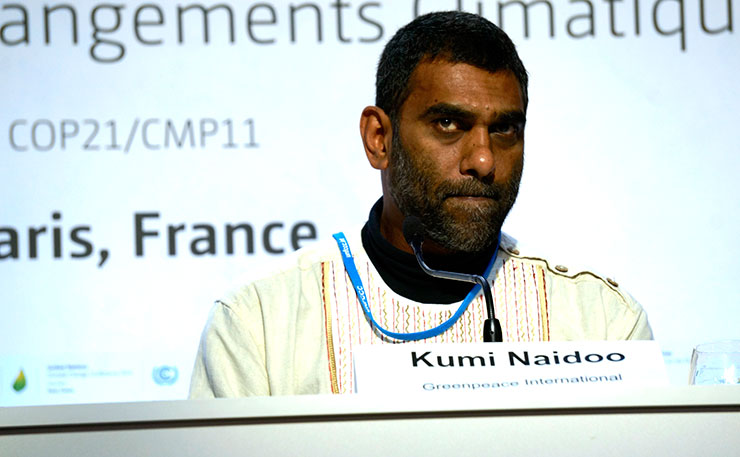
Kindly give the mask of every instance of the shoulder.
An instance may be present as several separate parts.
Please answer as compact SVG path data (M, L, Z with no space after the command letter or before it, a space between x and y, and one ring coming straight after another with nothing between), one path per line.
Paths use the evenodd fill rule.
M565 262L530 251L515 239L507 235L502 235L501 252L504 262L512 261L524 266L528 266L541 274L554 319L572 320L579 322L590 330L601 326L601 321L606 323L601 336L609 337L617 326L623 325L621 337L639 336L649 338L651 335L643 307L610 275L606 275L572 261ZM638 323L643 321L642 328L635 327ZM582 337L589 337L585 333Z
M265 262L258 271L251 272L241 280L224 296L219 301L222 305L234 309L248 307L253 307L266 300L273 301L280 297L285 297L298 293L309 285L317 282L321 274L321 265L327 262L341 262L341 255L336 243L333 239L327 239L318 242L274 260Z
M506 257L514 259L526 264L530 264L542 268L545 272L552 280L575 284L582 283L586 284L592 283L611 291L618 295L628 295L620 288L620 284L610 276L604 275L591 268L580 265L574 262L560 262L556 259L551 258L546 255L529 251L510 235L502 234L501 246L500 247ZM634 301L630 299L625 301Z

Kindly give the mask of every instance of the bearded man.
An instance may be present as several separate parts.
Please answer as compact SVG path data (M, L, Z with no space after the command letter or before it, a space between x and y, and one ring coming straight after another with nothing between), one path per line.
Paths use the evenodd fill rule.
M423 254L432 268L482 275L492 286L493 303L504 341L652 339L652 334L643 309L614 282L587 271L571 273L540 258L521 254L514 240L501 232L501 227L516 198L522 173L527 102L527 73L510 39L502 30L480 16L458 12L425 14L399 30L384 49L377 70L376 105L364 108L359 126L369 164L381 172L383 197L374 205L361 233L335 234L335 240L296 252L284 268L247 285L215 305L201 340L191 384L191 397L349 393L353 388L352 349L362 344L392 344L406 339L435 343L483 342L482 324L486 319L486 304L478 289L466 283L430 277L421 270L403 233L403 221L413 215L424 225Z

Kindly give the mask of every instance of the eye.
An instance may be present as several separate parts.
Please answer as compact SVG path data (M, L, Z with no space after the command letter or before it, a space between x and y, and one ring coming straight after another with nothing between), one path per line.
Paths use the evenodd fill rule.
M501 123L492 125L489 130L491 134L496 134L506 136L514 136L518 135L521 131L524 126L520 123Z
M447 117L443 118L439 118L434 121L435 126L442 132L452 132L460 130L461 126L459 122L452 118Z

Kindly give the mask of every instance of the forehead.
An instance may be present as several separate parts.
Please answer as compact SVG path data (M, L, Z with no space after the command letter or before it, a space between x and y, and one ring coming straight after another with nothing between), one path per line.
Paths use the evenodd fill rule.
M421 62L412 74L409 83L409 94L401 109L402 114L412 114L408 111L423 110L440 102L458 106L481 115L492 115L506 111L524 111L524 104L518 80L511 70L501 70L493 73L468 64L434 60L430 62Z

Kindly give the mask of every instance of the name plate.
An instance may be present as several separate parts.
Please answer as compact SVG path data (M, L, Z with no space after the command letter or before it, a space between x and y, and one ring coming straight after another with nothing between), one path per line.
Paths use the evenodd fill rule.
M620 388L630 386L660 386L669 384L661 350L655 341L584 341L578 342L490 343L460 344L393 344L356 347L354 352L355 392L363 394L403 394L467 392L485 393L526 389L559 390L578 388Z

